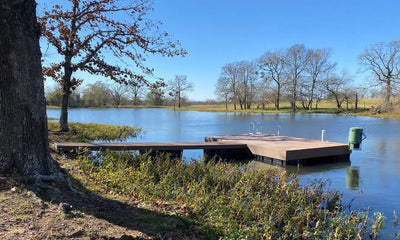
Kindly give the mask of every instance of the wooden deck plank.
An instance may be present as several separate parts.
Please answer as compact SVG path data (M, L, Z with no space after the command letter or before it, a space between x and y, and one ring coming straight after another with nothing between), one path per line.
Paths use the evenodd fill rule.
M243 135L220 136L206 137L206 141L212 142L215 141L225 143L233 142L238 143L246 143L251 152L255 155L276 159L287 161L331 156L340 155L344 155L351 154L347 144L332 142L307 139L283 136L270 135L266 134L245 134Z
M113 143L85 143L63 142L53 144L55 149L60 152L66 152L80 148L86 148L90 150L97 151L101 149L107 149L119 151L122 150L144 150L165 151L169 151L191 149L230 149L247 148L247 145L243 143L231 143L209 142L158 142L135 143L131 142Z

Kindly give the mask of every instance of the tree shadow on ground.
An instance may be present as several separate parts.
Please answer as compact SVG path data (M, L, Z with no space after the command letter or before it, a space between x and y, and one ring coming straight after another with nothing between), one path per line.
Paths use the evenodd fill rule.
M78 181L69 175L67 177L71 180L73 188L68 183L56 183L52 181L48 181L43 184L30 184L28 188L44 201L59 205L68 214L74 215L74 213L79 212L101 219L105 220L110 223L127 229L142 232L156 239L197 239L212 238L216 236L214 230L197 226L188 219L142 208L137 206L138 202L133 200L130 202L128 196L124 201L128 198L127 202L123 202L103 197L99 194L90 191ZM143 239L141 238L127 238L130 239ZM100 239L108 239L104 237Z

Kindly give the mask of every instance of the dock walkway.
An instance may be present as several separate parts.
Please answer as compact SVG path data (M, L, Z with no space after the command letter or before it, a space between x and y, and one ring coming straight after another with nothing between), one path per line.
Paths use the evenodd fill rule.
M95 151L102 149L107 149L119 151L124 150L132 150L161 152L169 152L177 156L181 155L182 151L186 149L203 149L205 158L210 158L217 157L221 159L248 159L256 157L259 161L282 164L311 164L325 162L350 161L349 157L351 152L347 144L333 142L313 140L300 138L262 134L245 134L238 135L206 137L204 142L166 142L156 143L152 142L146 143L70 143L54 143L55 149L60 152L66 152L80 148L80 147Z
M109 143L93 143L65 142L61 142L59 143L54 143L54 147L57 151L62 152L67 152L81 148L86 148L92 151L98 151L102 149L107 149L119 151L128 150L137 150L142 151L142 150L165 151L173 151L191 149L243 149L248 147L245 143L237 143L233 142L229 143L221 142L151 142L139 143L131 142Z

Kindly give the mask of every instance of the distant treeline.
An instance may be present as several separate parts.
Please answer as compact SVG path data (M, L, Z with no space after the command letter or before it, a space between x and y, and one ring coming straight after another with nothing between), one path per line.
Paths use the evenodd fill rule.
M114 83L110 85L108 85L100 81L98 81L93 84L90 84L84 89L79 88L72 92L69 97L69 107L75 108L80 107L99 107L122 106L172 106L177 103L176 98L166 93L167 89L166 87L163 88L159 87L153 89L143 85L122 85ZM61 106L62 96L62 90L57 88L46 92L46 104L49 106ZM182 97L181 101L184 105L187 101L185 97Z
M216 93L221 100L234 105L234 108L249 109L254 105L263 108L268 104L273 103L276 110L280 110L282 101L290 102L292 112L299 108L310 110L318 107L318 103L323 99L333 99L338 109L345 106L347 109L350 102L354 103L356 109L359 96L365 97L366 90L363 86L359 88L352 86L353 78L344 73L340 74L336 74L336 63L330 60L331 52L329 49L308 49L303 45L296 44L288 48L275 51L269 51L257 59L250 61L244 61L229 63L222 67L221 73L216 86Z

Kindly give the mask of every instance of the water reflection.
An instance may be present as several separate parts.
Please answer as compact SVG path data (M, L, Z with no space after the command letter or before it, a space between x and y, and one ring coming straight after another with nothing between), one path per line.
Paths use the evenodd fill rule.
M359 190L360 186L360 170L358 166L351 166L351 162L343 162L341 163L335 163L325 164L310 166L302 167L288 166L284 166L285 171L290 174L299 174L303 176L309 174L317 173L321 174L325 172L329 172L334 170L342 172L341 176L345 175L345 180L346 188L350 190ZM274 167L282 168L281 164L278 166L254 160L250 162L250 166L255 169L269 168Z
M351 190L358 190L359 188L359 180L360 176L359 171L359 167L355 167L351 166L346 168L346 187Z
M320 173L327 172L334 170L341 170L345 169L351 165L351 163L349 162L340 162L336 163L328 163L315 165L311 165L303 167L298 167L287 165L289 166L285 166L285 170L290 173L294 173L304 175L316 173Z
M380 155L385 155L386 153L386 148L388 143L387 140L381 139L383 140L378 141L377 145L379 150Z

